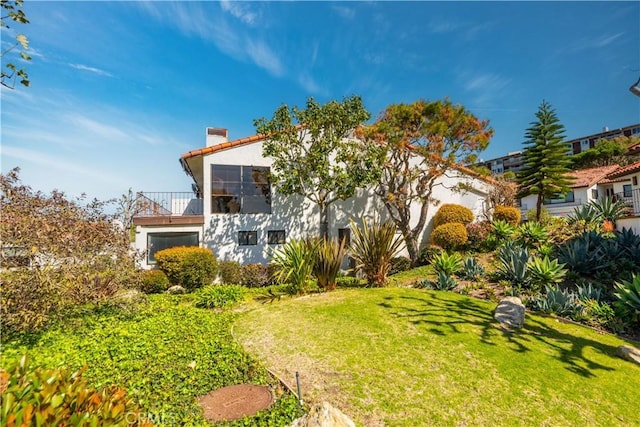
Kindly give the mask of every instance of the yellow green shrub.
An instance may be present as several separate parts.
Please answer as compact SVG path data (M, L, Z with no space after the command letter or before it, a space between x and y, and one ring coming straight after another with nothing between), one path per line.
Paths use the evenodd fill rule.
M431 238L432 243L441 247L446 250L457 249L466 243L468 239L467 231L465 225L458 223L447 223L438 226L432 231Z
M211 250L204 248L179 246L158 251L155 255L155 259L158 267L167 277L172 285L178 285L183 287L188 290L193 290L209 284L216 278L218 271L218 264L216 259Z
M434 217L434 227L449 223L460 223L464 225L471 223L474 218L473 212L469 209L461 205L455 204L443 204L439 209Z
M500 220L507 222L512 225L516 226L520 223L521 219L521 214L519 209L515 207L509 206L503 206L499 205L495 207L493 215L493 221Z

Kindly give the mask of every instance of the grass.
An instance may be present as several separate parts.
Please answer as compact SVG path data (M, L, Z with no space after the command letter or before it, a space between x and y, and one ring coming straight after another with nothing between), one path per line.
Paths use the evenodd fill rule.
M160 425L208 425L197 403L196 398L220 387L247 382L269 386L279 398L273 406L256 417L228 424L233 426L278 425L290 421L300 414L299 406L294 396L285 392L261 364L247 354L231 335L231 326L237 314L228 312L216 312L193 307L193 295L157 295L152 297L148 306L138 313L128 314L113 310L83 313L61 325L38 335L23 336L18 340L3 342L1 367L5 369L27 352L33 366L56 367L62 365L72 370L87 366L84 375L94 388L114 384L126 387L129 395L137 398L145 412L145 416Z
M291 300L286 300L246 312L236 322L233 333L247 349L261 359L284 379L294 384L295 371L300 371L303 396L308 401L328 400L354 418L358 424L369 426L483 425L639 425L640 421L636 398L640 367L614 356L615 349L626 342L612 335L603 335L585 327L527 313L525 328L511 333L498 327L492 316L495 304L452 293L399 288L378 289L348 289Z

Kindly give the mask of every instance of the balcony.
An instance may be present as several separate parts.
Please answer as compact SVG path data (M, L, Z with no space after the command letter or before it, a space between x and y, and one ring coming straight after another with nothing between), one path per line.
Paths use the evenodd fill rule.
M625 203L629 210L629 214L632 216L640 216L640 189L634 189L634 190L626 192L614 194L614 201L621 201Z
M193 192L139 192L136 197L135 212L134 210L133 221L135 225L181 225L204 224L203 209L203 199L195 198Z

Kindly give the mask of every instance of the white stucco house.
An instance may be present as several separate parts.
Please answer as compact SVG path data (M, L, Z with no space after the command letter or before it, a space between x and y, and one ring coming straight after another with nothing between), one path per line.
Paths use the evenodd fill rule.
M611 197L615 200L620 200L626 203L628 207L628 217L617 222L619 227L632 228L640 234L640 161L626 166L612 165L574 171L575 182L571 186L571 191L562 198L550 200L545 200L543 206L551 216L567 216L573 213L576 207L587 204L592 201L606 197ZM535 209L537 195L530 195L520 200L520 207L524 219L529 210Z
M262 155L263 136L252 136L231 141L227 140L227 129L206 128L206 146L183 154L180 161L185 171L194 180L192 193L138 193L138 208L134 221L136 228L135 248L146 253L142 268L153 268L155 252L164 248L182 245L196 245L210 248L219 260L234 260L244 264L268 262L270 250L290 239L319 235L319 214L317 206L300 196L282 196L269 181L271 159ZM439 180L434 196L443 203L456 203L469 207L478 218L483 214L491 179L479 178L466 168L459 168ZM385 221L388 217L385 207L371 189L362 189L351 199L336 202L329 208L329 237L350 237L350 219L361 225L363 218ZM422 245L427 242L431 227L428 226L422 236ZM429 225L438 207L431 207L428 221ZM466 183L464 192L454 190L462 182ZM416 205L414 218L420 208Z

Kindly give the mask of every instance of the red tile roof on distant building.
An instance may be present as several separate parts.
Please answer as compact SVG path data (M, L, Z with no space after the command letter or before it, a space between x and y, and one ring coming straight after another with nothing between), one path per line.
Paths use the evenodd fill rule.
M609 165L600 167L584 169L575 171L573 174L576 180L570 187L572 188L589 187L599 182L603 179L609 176L609 175L620 167L617 165Z
M264 139L264 135L254 135L247 137L243 138L199 149L190 151L186 153L181 156L183 160L216 152L235 147L252 143L257 142Z
M608 174L607 178L617 178L622 176L631 174L640 171L640 161L629 165L620 167L611 173Z

